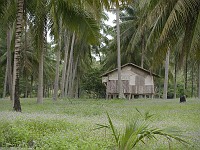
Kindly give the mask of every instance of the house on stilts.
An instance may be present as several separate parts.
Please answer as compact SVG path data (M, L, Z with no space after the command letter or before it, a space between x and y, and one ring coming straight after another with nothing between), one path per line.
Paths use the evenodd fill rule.
M121 68L121 75L123 90L124 94L127 99L132 99L137 97L152 98L153 98L154 92L154 77L158 77L158 75L151 73L151 72L136 65L131 63L130 63L123 65ZM108 99L117 98L118 96L118 70L117 68L105 73L101 76L102 78L102 82L106 87L106 98Z

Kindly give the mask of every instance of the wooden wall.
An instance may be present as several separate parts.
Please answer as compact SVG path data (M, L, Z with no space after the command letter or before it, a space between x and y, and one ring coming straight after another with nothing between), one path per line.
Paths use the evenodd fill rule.
M127 93L138 94L153 94L154 92L154 86L152 85L142 85L144 86L138 85L128 85L129 81L122 81L123 85L123 92L129 94ZM107 85L107 93L111 93L116 94L118 93L118 89L117 82L116 80L112 80L108 82Z
M123 92L126 94L145 95L149 95L154 93L154 87L153 76L150 75L146 72L137 68L127 66L123 68L122 69L122 78ZM106 76L102 77L102 82L105 83L106 83L107 89L107 94L117 94L118 92L118 76L117 71L111 73Z

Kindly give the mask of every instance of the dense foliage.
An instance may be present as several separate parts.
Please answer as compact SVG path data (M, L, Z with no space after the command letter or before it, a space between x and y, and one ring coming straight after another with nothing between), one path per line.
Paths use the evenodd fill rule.
M97 68L93 68L89 69L87 73L83 76L81 87L82 87L82 91L85 92L86 96L90 98L105 98L106 92L106 86L102 84L101 78L102 72L102 71Z
M21 0L24 4L23 18L21 23L16 24L17 4L15 0L1 0L0 7L0 20L1 18L0 31L0 96L14 98L13 88L15 76L14 67L17 63L19 66L18 74L20 74L18 94L19 97L37 97L37 102L42 103L43 97L52 97L55 101L59 98L92 97L105 97L105 87L100 83L101 78L100 75L109 70L117 67L117 41L116 26L112 27L105 24L105 20L109 18L105 13L105 9L109 11L115 7L120 9L120 25L121 59L122 65L126 63L133 63L157 74L161 77L156 80L156 97L164 98L162 93L167 93L167 98L176 98L183 94L189 97L195 97L200 96L200 62L199 40L200 30L200 0L181 0L165 1L161 0L139 1L108 1L88 0L84 1L58 0L60 1L32 0ZM14 61L15 43L20 40L20 62ZM16 40L15 32L17 25L21 25L22 29L21 37ZM168 66L165 63L165 58L168 50L170 51L170 58ZM166 75L168 71L169 80L165 81ZM163 89L168 84L168 91ZM99 61L92 58L93 54Z

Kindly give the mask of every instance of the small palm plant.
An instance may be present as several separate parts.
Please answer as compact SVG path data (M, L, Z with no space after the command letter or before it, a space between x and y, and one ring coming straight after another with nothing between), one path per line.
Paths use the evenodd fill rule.
M118 150L131 150L140 142L141 142L145 143L145 139L157 139L156 136L157 135L163 136L164 137L168 140L170 140L174 139L184 144L188 143L188 142L181 138L177 131L171 130L155 128L150 127L148 123L146 122L153 116L147 112L143 115L144 119L139 121L140 120L135 121L132 123L127 124L125 128L122 133L118 132L113 124L113 123L108 113L107 114L109 125L103 125L97 124L99 127L95 129L106 128L112 129L111 130L115 140L116 144ZM143 114L141 113L136 109L141 115Z

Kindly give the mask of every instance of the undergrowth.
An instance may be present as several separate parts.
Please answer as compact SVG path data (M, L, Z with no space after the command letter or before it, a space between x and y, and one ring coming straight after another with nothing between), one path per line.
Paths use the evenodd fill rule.
M149 121L149 127L161 128L162 129L168 127L181 130L185 140L192 144L187 147L172 139L169 144L168 140L166 138L158 137L158 140L150 139L145 140L134 147L137 150L153 150L157 149L162 150L168 149L179 150L189 150L187 149L198 150L200 147L200 114L200 103L198 100L190 99L184 104L180 104L177 100L155 100L149 99L145 100L141 99L131 101L117 100L70 100L61 100L54 102L49 99L45 99L43 104L40 105L36 104L36 99L21 99L22 107L22 113L18 113L12 112L11 106L11 102L6 100L0 100L0 149L6 148L33 149L42 149L63 150L67 149L72 150L108 150L116 148L116 141L111 130L103 128L93 131L97 124L105 124L109 125L106 114L108 112L114 126L118 133L122 133L128 129L126 125L130 122L133 122L139 118L138 111L134 108L136 108L142 112L149 112L154 115L152 120Z

